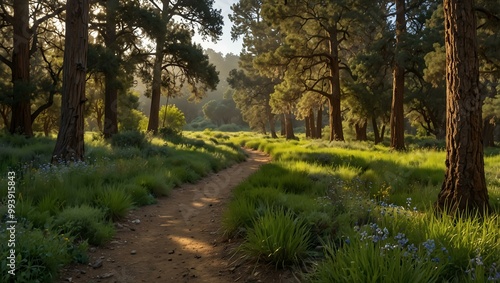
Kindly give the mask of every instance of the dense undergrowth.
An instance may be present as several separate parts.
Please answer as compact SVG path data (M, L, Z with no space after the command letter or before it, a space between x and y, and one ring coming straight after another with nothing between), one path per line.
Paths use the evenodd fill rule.
M15 281L9 281L7 258L9 254L7 221L7 190L1 189L0 215L1 219L0 234L0 282L51 282L57 280L57 274L61 267L72 262L84 262L88 261L86 253L89 245L99 245L111 240L115 231L112 222L126 216L129 210L135 207L156 203L156 197L167 196L172 189L183 183L196 181L211 172L218 171L235 163L243 161L245 157L239 147L223 141L223 137L218 141L207 136L181 136L151 137L135 132L124 132L113 137L112 141L106 141L93 134L86 134L86 151L85 162L77 162L70 164L48 164L55 143L55 139L43 138L27 139L21 136L0 136L0 172L4 172L0 178L2 189L7 187L7 172L15 172L16 190L16 216L18 222L16 226L16 262Z
M233 199L225 213L223 226L230 237L240 237L244 240L239 250L243 256L280 267L287 266L299 270L304 282L500 282L500 152L498 148L486 150L485 157L487 183L493 212L486 218L451 218L447 216L437 217L432 208L443 180L445 152L439 142L414 139L409 141L409 151L400 153L391 151L386 146L359 142L334 142L303 140L287 141L239 133L230 139L233 143L267 152L272 156L273 162L265 166L236 188Z

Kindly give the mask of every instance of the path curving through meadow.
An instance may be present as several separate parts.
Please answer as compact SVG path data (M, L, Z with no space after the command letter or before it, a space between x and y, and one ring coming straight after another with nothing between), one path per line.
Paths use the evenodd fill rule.
M268 268L264 271L259 271L257 267L250 264L235 263L233 248L235 244L225 240L221 226L222 214L231 197L231 190L270 160L270 156L258 151L245 150L248 155L247 161L238 164L204 178L195 184L185 184L173 190L170 196L159 198L157 204L141 207L132 211L127 218L116 224L117 233L111 242L104 246L92 250L89 254L90 258L89 265L73 265L64 270L61 276L61 282L175 282L218 282L293 282L293 276L288 272L274 272Z

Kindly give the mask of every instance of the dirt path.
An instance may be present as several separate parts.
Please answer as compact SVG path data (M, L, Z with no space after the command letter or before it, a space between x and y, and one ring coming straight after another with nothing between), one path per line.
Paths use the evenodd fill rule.
M131 212L126 219L117 224L117 233L114 239L105 246L90 251L90 264L73 266L63 272L61 282L218 282L293 282L293 275L289 272L277 272L268 267L257 267L252 264L241 264L236 260L232 251L236 244L224 239L221 224L222 214L231 196L231 190L261 166L271 160L268 156L260 152L247 150L249 157L246 162L235 165L216 174L211 175L194 184L187 184L175 189L169 197L159 199L157 204L139 208Z

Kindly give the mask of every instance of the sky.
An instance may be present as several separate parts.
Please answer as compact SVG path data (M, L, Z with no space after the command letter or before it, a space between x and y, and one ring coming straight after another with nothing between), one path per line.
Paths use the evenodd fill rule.
M232 13L230 6L234 3L238 2L238 0L214 0L214 9L221 9L224 20L223 34L220 41L214 43L211 41L203 41L200 35L195 35L192 40L197 43L201 44L204 49L208 49L209 48L214 50L225 55L225 54L232 53L239 56L242 46L242 41L240 40L233 42L230 34L232 22L229 19L228 14Z

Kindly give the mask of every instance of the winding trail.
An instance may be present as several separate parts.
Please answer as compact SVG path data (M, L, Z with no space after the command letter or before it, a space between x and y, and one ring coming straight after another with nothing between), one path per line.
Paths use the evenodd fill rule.
M290 272L275 272L268 268L263 271L252 265L235 264L233 248L236 244L225 238L221 226L222 214L231 197L231 190L257 170L261 165L270 161L270 157L258 151L245 150L248 155L247 161L235 165L220 172L209 175L195 184L185 184L173 190L170 196L159 198L157 204L142 207L132 211L126 219L116 224L117 232L113 240L108 245L90 250L90 265L74 265L64 270L61 276L61 282L198 282L293 282Z

